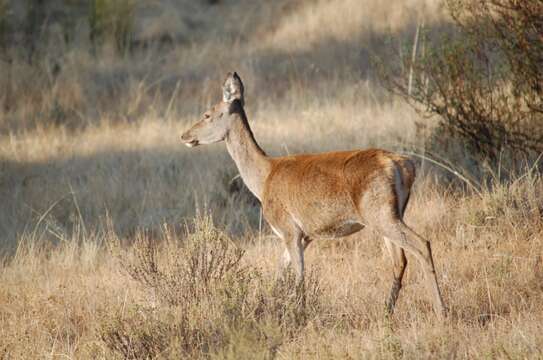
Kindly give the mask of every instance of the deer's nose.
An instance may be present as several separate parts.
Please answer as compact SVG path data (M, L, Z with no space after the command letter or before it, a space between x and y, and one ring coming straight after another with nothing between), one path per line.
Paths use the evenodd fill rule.
M181 139L184 142L190 141L192 138L192 136L187 132L186 132L182 134Z
M189 147L193 147L197 145L198 145L198 140L193 137L189 132L185 132L181 137L182 142L187 146Z

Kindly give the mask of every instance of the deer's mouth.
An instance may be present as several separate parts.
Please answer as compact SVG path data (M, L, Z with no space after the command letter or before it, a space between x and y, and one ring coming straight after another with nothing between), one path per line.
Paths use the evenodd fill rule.
M199 145L199 141L195 138L190 135L191 134L186 133L181 136L181 141L188 147L194 147L198 145Z
M194 139L193 140L187 141L184 142L187 147L191 148L196 146L200 144L199 143L198 140Z

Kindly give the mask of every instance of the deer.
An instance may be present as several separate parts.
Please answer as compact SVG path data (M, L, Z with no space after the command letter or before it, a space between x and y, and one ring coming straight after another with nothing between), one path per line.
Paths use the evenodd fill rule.
M294 270L297 284L304 283L304 251L313 240L324 238L339 238L353 234L367 227L376 231L383 240L392 260L392 285L385 305L389 314L393 313L398 298L407 264L406 251L416 258L422 267L427 287L433 300L433 309L441 320L447 315L438 283L430 243L405 224L403 218L416 175L414 162L408 157L382 149L355 150L273 157L267 155L257 143L244 110L244 86L237 72L229 72L222 86L222 100L204 113L202 118L180 136L182 141L188 148L224 141L228 152L235 163L243 182L260 202L263 215L273 231L284 243L284 251L280 261L280 273L290 266Z

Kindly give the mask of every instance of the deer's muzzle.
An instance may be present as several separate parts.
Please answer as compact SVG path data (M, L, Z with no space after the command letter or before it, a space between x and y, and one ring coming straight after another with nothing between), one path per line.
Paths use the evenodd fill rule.
M189 132L185 132L181 137L182 142L188 147L194 147L198 145L198 140L192 136Z

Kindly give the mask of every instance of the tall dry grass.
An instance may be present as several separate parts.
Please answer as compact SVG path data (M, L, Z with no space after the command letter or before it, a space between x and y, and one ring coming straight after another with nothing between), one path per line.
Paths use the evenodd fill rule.
M316 242L307 249L309 280L305 290L295 289L291 281L276 282L273 276L282 245L260 221L259 205L238 182L236 168L221 144L188 150L179 143L180 133L220 96L220 84L226 71L237 69L246 84L247 112L258 141L273 155L376 146L422 153L430 137L417 131L416 122L425 121L399 100L389 98L376 84L369 56L389 45L401 50L397 56L406 56L405 46L423 20L430 32L447 22L438 1L420 0L399 3L338 1L260 2L241 0L210 5L205 2L136 2L133 37L141 47L130 54L120 54L105 46L93 52L82 25L69 43L59 42L58 31L45 26L37 57L29 63L18 48L6 49L0 68L0 165L0 251L4 256L0 269L0 356L7 358L164 358L195 357L230 358L444 358L541 358L543 183L539 174L525 168L503 183L499 174L473 191L443 184L435 168L424 160L406 221L432 241L440 281L452 315L444 325L435 321L416 260L411 260L396 315L385 317L384 300L391 281L390 262L379 238L369 231L335 242ZM450 151L447 159L465 171L478 173L482 164L467 162L463 153ZM74 22L81 24L83 13L74 1ZM163 37L171 39L158 46L154 41ZM222 255L210 254L213 248L223 249Z
M2 325L2 353L9 358L47 357L100 358L194 357L247 358L351 357L406 358L477 358L536 358L541 356L541 321L543 228L541 218L543 183L538 175L528 174L504 186L508 191L483 192L481 197L447 193L431 182L421 183L408 211L406 221L432 240L437 266L450 314L445 324L436 321L418 263L410 258L406 280L395 315L391 319L386 315L384 300L391 282L390 263L380 239L370 232L331 242L317 242L307 249L309 279L304 290L296 289L288 276L287 283L275 282L274 270L282 252L277 239L268 235L258 239L231 238L212 224L210 217L200 218L182 230L166 226L157 234L137 233L134 246L124 247L112 228L101 233L85 234L81 228L52 249L35 233L24 234L14 257L2 266Z

